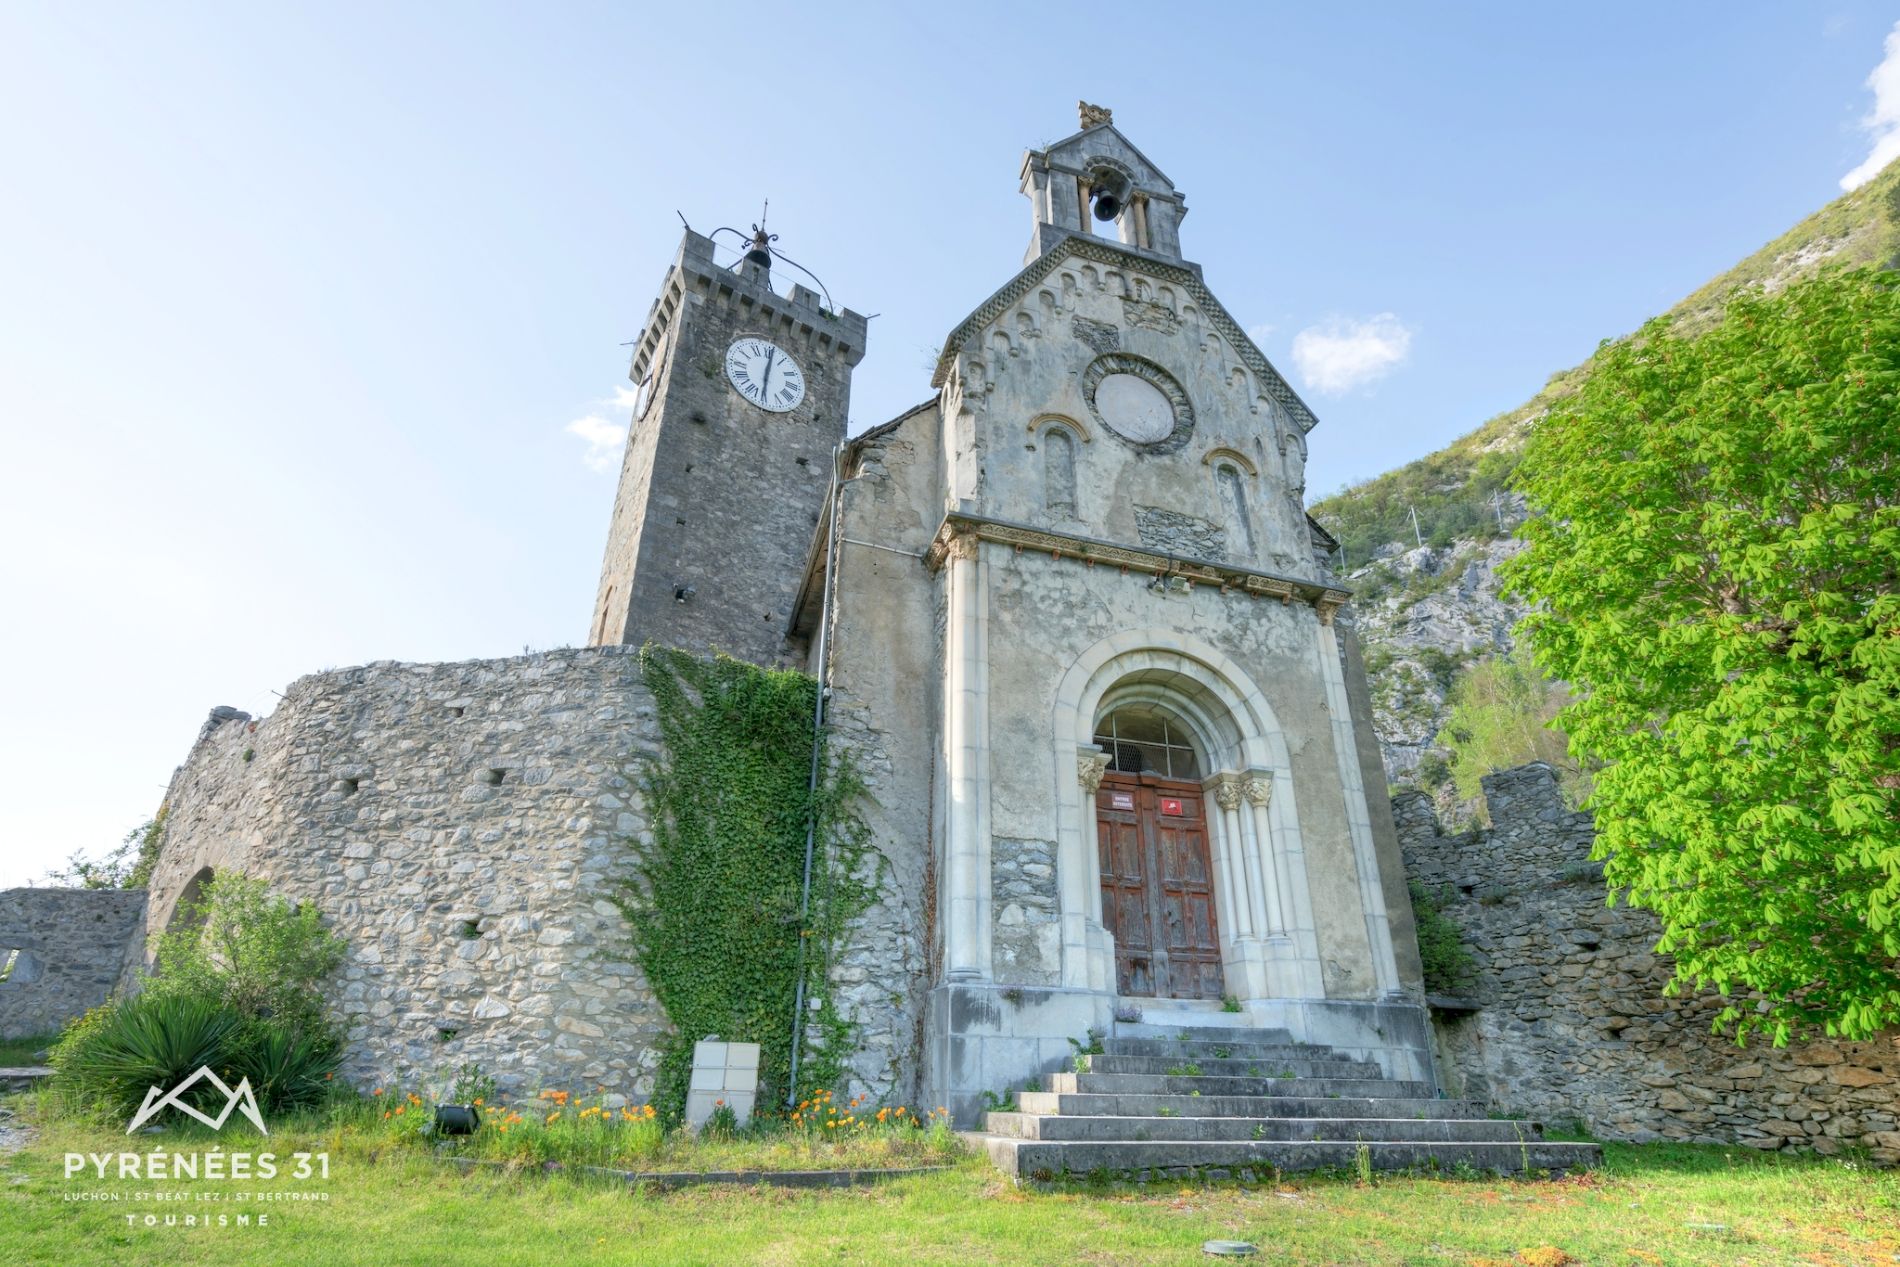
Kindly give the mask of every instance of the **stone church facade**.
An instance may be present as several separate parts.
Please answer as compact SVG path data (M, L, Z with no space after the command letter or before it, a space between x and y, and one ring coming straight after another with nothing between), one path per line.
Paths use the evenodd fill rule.
M1478 837L1443 837L1416 797L1388 802L1346 593L1326 566L1332 544L1302 507L1310 411L1220 304L1180 245L1184 197L1101 111L1085 106L1081 131L1022 160L1033 234L1022 266L948 335L924 403L848 439L850 373L866 353L866 320L800 284L780 292L763 233L730 265L690 229L664 279L631 362L638 395L585 647L453 664L378 663L299 678L267 718L214 709L166 792L163 847L147 894L15 890L0 895L1 1036L40 1032L138 978L156 938L219 870L240 869L320 908L349 944L333 997L350 1039L344 1074L359 1085L430 1085L472 1061L512 1092L587 1085L644 1096L668 1020L623 950L626 928L605 890L648 823L638 780L659 733L634 651L649 641L810 671L825 687L826 735L861 771L879 891L831 971L834 1003L857 1028L850 1092L948 1107L969 1126L990 1094L1076 1077L1071 1042L1096 1027L1133 1050L1157 1036L1222 1035L1212 1050L1319 1051L1406 1096L1477 1094L1506 1109L1581 1118L1602 1135L1865 1147L1892 1161L1900 1055L1892 1040L1744 1056L1708 1039L1706 1009L1665 1004L1647 917L1609 909L1586 882L1589 823L1562 810L1536 769L1488 779L1495 829ZM1425 1000L1407 873L1451 889L1483 969L1481 999ZM1481 1123L1444 1139L1488 1139Z
M1311 412L1237 326L1180 250L1181 197L1167 177L1108 122L1025 157L1021 181L1034 213L1026 265L948 336L930 401L844 446L835 515L824 516L790 623L810 639L837 711L875 729L891 770L875 825L928 891L923 1076L927 1089L966 1116L989 1091L1065 1065L1070 1039L1138 1008L1149 1022L1184 1023L1236 1006L1249 1024L1378 1061L1391 1077L1430 1079L1429 1038L1409 906L1356 650L1336 616L1347 599L1325 566L1330 543L1305 514L1300 491ZM1105 186L1125 205L1114 223L1089 216Z
M1331 544L1303 511L1303 465L1314 416L1221 305L1181 248L1182 195L1103 113L1021 166L1034 229L1024 265L949 334L925 404L847 440L850 374L866 350L865 320L800 284L781 294L763 235L735 266L715 263L713 241L688 230L636 346L631 375L639 389L586 649L448 666L381 664L300 679L268 719L215 714L169 792L167 837L144 922L148 938L219 868L240 867L321 905L351 942L341 993L355 1078L400 1080L475 1059L515 1086L570 1080L642 1084L663 1018L635 968L603 953L622 930L600 887L645 821L635 785L655 725L630 649L646 640L811 671L828 687L828 732L867 775L865 814L886 881L835 973L836 998L859 1027L858 1090L947 1104L966 1122L997 1092L1062 1065L1071 1039L1140 1010L1151 1023L1220 1014L1378 1062L1391 1077L1431 1080L1430 1038L1401 862L1370 723L1364 677L1325 558Z

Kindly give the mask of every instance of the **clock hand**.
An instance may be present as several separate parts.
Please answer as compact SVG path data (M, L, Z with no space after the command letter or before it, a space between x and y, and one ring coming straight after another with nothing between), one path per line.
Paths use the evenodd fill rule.
M773 346L769 348L761 383L761 398L770 394L770 374L777 347Z

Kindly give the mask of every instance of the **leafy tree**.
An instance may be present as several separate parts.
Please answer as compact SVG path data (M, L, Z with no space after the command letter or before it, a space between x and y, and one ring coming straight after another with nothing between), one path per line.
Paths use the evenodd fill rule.
M1565 699L1562 686L1545 678L1521 643L1506 655L1479 661L1456 679L1448 695L1449 713L1435 741L1447 749L1449 774L1461 799L1470 800L1480 796L1482 775L1534 761L1543 761L1557 770L1560 783L1575 804L1584 781L1576 763L1568 758L1564 737L1549 726Z
M1557 716L1576 754L1597 768L1592 800L1608 882L1660 916L1677 977L1670 985L1743 993L1720 1012L1717 1028L1766 1029L1778 1044L1817 1031L1860 1039L1900 1020L1900 594L1900 296L1894 274L1861 269L1735 296L1719 324L1685 338L1664 318L1599 351L1591 378L1535 430L1517 476L1540 515L1523 528L1529 547L1507 567L1506 580L1536 607L1521 627L1545 670L1569 683L1575 698Z
M80 850L69 855L65 866L49 871L46 878L53 886L89 889L142 889L147 887L162 842L166 810L162 807L155 817L129 831L119 844L98 859L90 859Z

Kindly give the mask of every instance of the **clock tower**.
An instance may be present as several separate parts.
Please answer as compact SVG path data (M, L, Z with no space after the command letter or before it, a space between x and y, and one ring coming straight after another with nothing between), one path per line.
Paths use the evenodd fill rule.
M718 650L764 666L802 663L801 650L786 642L791 610L831 474L833 450L846 436L851 370L863 357L867 322L853 311L833 311L819 293L797 283L784 295L773 287L771 238L759 230L736 265L716 264L714 240L688 229L635 346L630 375L638 390L588 638L590 645L655 642L702 654Z

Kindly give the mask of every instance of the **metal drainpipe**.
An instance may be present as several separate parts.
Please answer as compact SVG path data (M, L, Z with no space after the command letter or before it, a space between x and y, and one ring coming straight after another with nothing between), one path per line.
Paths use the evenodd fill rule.
M814 800L820 776L829 675L829 642L831 609L839 550L839 508L841 497L841 471L844 446L842 442L832 450L832 470L827 495L829 521L826 536L826 563L817 652L818 669L808 793ZM811 885L816 839L816 805L808 813L804 854L790 1069L786 1100L788 1111L796 1101L803 1032L805 1025L805 969Z

